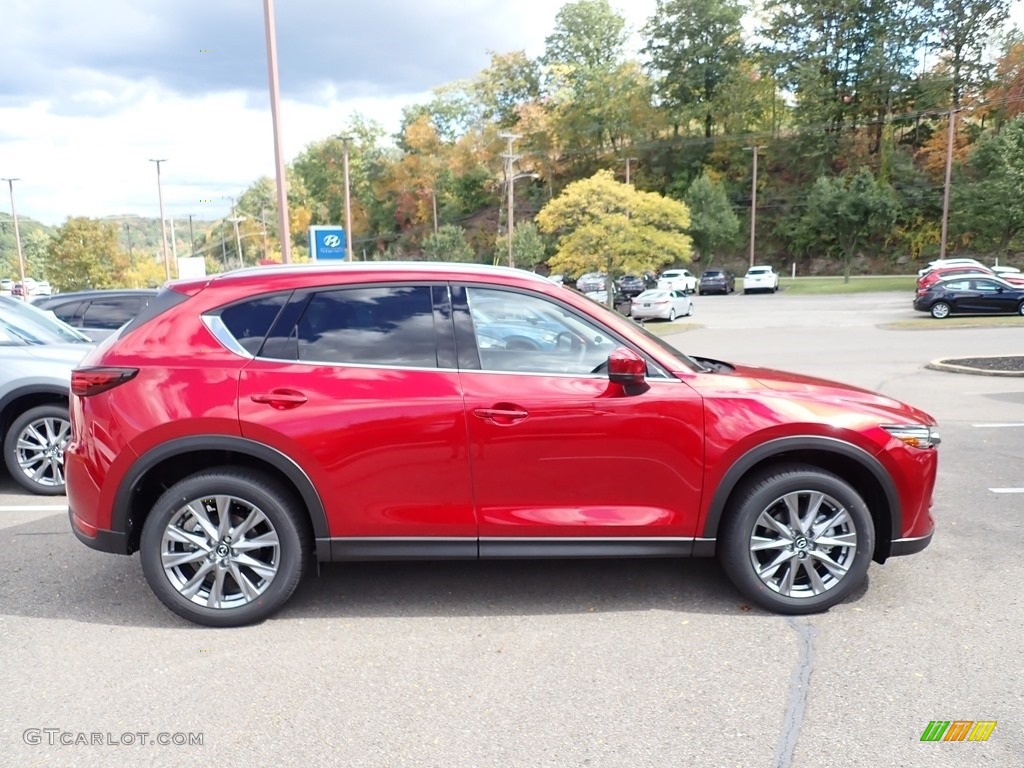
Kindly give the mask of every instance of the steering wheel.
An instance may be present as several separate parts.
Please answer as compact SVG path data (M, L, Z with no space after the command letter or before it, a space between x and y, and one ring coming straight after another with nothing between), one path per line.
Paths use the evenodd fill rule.
M581 362L585 355L587 348L586 342L576 334L569 331L562 331L557 334L556 338L556 342L559 348L563 348L563 344L567 343L569 351L574 357L574 362Z

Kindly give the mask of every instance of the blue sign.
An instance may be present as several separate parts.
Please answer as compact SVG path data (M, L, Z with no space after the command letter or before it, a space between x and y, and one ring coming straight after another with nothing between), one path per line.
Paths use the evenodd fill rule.
M345 231L343 227L328 225L309 227L309 236L310 240L309 253L311 261L342 261L347 259Z

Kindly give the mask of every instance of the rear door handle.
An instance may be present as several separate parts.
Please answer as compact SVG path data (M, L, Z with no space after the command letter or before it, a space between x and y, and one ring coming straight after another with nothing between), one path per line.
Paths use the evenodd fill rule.
M308 398L300 392L292 390L275 390L269 393L252 394L250 398L254 403L268 404L277 409L283 410L296 407L305 403Z
M500 407L492 408L478 408L473 411L474 415L480 418L493 421L498 424L506 425L515 423L523 420L527 418L529 414L527 411L511 407L504 408Z

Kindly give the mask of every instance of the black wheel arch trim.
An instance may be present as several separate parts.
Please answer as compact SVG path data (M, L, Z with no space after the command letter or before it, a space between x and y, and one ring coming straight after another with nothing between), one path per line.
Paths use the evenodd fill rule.
M26 385L7 393L0 401L0 412L3 412L13 401L26 396L43 395L61 397L68 401L67 403L70 407L70 391L68 387L62 388L56 385L46 385L36 386Z
M815 436L801 436L780 438L766 442L751 449L732 464L715 490L704 525L702 537L715 538L730 495L746 473L758 463L793 451L816 451L834 454L855 461L872 475L882 488L890 509L891 524L890 541L899 539L902 527L902 509L895 485L888 473L877 459L862 449L850 443L834 438Z
M314 536L317 540L329 538L330 534L323 502L313 483L303 469L292 459L285 454L264 444L242 437L222 435L195 435L167 442L155 447L138 457L126 473L114 499L111 521L111 531L120 534L129 534L130 501L144 475L157 464L177 455L197 451L223 450L236 452L265 461L283 473L298 491L309 512L309 517Z

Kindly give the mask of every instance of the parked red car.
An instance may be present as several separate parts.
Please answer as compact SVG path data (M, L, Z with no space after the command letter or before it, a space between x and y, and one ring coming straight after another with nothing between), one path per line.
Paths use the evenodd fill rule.
M140 553L144 573L153 591L171 610L201 625L232 626L262 620L284 605L312 560L717 556L746 599L783 614L825 611L862 585L870 562L923 550L933 535L931 508L939 439L931 416L887 397L825 380L687 356L631 321L539 276L513 269L457 264L354 263L345 265L268 266L168 284L139 316L102 343L72 374L71 439L66 452L67 489L72 530L88 546L115 554ZM512 323L525 322L545 343L532 348L505 343ZM514 307L493 330L469 310L483 303Z
M941 280L945 280L953 277L971 275L983 275L1000 279L1014 285L1024 285L1024 275L1017 275L1010 273L999 274L994 271L983 266L954 266L934 269L918 278L916 294L920 296L927 292L934 284Z

